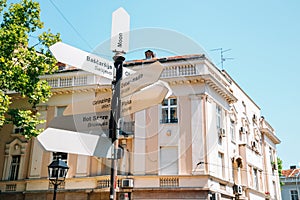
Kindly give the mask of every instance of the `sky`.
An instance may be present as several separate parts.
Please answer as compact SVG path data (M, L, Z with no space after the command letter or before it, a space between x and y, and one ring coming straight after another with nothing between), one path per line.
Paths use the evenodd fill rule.
M127 60L144 58L144 50L148 48L154 49L159 57L178 54L205 53L221 70L220 51L211 50L222 48L225 59L222 66L240 86L257 104L261 109L261 114L272 125L281 141L281 145L277 145L278 155L283 161L283 167L288 169L291 164L299 167L300 157L297 153L297 146L300 139L300 131L296 125L300 123L300 88L300 67L299 63L300 31L300 0L253 0L249 1L233 0L205 0L187 0L183 1L175 0L115 0L111 1L101 0L39 0L41 7L41 18L44 23L45 29L50 29L55 33L60 33L63 42L89 52L94 52L107 58L111 58L108 42L110 37L112 22L112 13L122 6L130 16L130 28L133 34L130 35L130 48L133 47L126 56ZM165 46L159 46L156 42L168 41ZM186 48L188 44L196 47L190 49ZM8 0L8 3L19 2L16 0ZM33 40L37 35L32 35ZM151 42L157 44L152 46ZM161 33L161 37L156 34ZM144 39L148 42L143 43Z

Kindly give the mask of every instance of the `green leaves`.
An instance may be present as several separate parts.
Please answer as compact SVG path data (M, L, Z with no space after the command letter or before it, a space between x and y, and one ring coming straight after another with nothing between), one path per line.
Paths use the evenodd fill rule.
M4 114L8 111L8 107L10 103L10 99L9 96L8 96L3 93L4 92L0 90L0 126L4 126L3 125L5 122L5 118Z
M52 34L50 30L39 35L39 43L33 46L29 46L29 34L34 35L39 29L43 28L43 23L40 19L40 7L38 3L32 0L22 0L18 3L12 4L7 8L5 0L0 0L0 12L3 11L2 19L0 26L0 112L0 127L6 122L10 122L16 125L22 125L25 131L24 135L28 138L37 135L40 131L36 130L36 125L42 122L37 118L39 114L34 114L29 110L8 110L12 100L4 93L8 91L15 91L28 100L28 101L34 108L38 103L47 101L51 95L50 88L46 82L39 79L40 76L53 72L57 69L56 64L57 62L50 52L48 47L60 40L60 34Z
M25 110L11 109L8 114L12 117L8 120L10 121L15 125L18 127L21 127L25 130L24 131L22 134L26 137L24 138L29 138L33 136L35 137L42 131L44 131L42 129L36 130L36 127L37 125L45 122L45 120L40 120L38 119L40 115L39 113L35 114L33 114L33 112L29 110Z

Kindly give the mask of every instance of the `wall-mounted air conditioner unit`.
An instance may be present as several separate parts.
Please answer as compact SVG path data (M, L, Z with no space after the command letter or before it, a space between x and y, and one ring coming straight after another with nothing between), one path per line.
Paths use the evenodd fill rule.
M234 194L241 195L243 194L243 190L242 185L234 185L233 189L234 193Z
M221 200L221 194L219 193L212 193L208 195L208 200Z
M134 184L133 179L122 179L121 186L123 188L133 188Z
M226 137L225 129L221 128L219 130L219 137Z

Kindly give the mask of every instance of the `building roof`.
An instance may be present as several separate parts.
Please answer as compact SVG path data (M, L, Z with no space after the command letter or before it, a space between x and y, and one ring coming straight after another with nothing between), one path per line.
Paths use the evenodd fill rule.
M192 55L188 55L172 56L160 58L157 58L155 57L151 59L143 59L137 60L125 61L124 66L131 66L143 64L149 64L158 61L162 63L174 61L190 60L197 59L201 58L201 59L205 58L205 55L203 54L190 54Z
M298 175L300 172L300 168L296 168L298 169L292 169L282 170L282 176L285 176L286 178L290 177L294 177L298 176Z
M125 61L123 66L125 67L129 67L144 64L150 64L155 62L158 61L162 63L171 62L191 60L200 59L204 59L206 58L204 54L189 54L191 55L186 55L174 56L164 57L160 58L154 57L150 59L141 59ZM59 71L55 72L56 73L60 73L74 71L83 71L73 66L68 66L70 67L65 68L66 65L62 63L58 62L57 66L61 67Z

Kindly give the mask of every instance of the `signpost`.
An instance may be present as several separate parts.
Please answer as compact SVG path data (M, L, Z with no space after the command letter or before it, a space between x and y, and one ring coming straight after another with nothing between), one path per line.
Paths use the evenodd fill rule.
M169 90L162 81L158 81L141 90L134 93L125 97L121 98L121 116L123 117L139 111L161 103L163 99L167 96ZM111 107L111 103L112 93L104 93L94 98L82 101L74 102L68 105L63 114L67 116L70 115L75 115L89 113L97 113L107 111L109 111Z
M121 81L121 97L124 97L137 91L144 87L154 83L155 82L159 79L160 75L163 70L163 65L161 65L159 61L154 63L149 65L150 66L145 67L138 71L133 74L132 74Z
M112 15L111 50L115 53L114 60L115 74L114 79L112 83L112 94L111 113L109 127L109 131L112 143L113 143L113 155L111 161L110 191L110 200L116 200L117 162L117 151L119 147L118 141L118 137L119 133L116 130L120 131L120 124L121 102L121 98L120 94L123 69L123 62L125 59L123 55L128 52L129 44L129 36L130 22L130 18L128 14L123 8L118 8ZM113 38L118 38L117 40Z
M111 39L111 50L114 52L120 52L124 53L128 52L129 48L129 41L130 21L130 17L128 13L122 8L120 8L113 12L112 16L112 20Z
M55 152L63 152L75 154L93 156L105 158L111 158L111 152L112 147L111 142L109 138L105 136L83 133L76 131L72 131L56 128L48 127L43 133L38 136L38 140L45 149L45 150Z
M71 46L62 42L58 42L51 46L50 45L50 50L54 56L59 62L70 65L70 66L74 66L88 72L90 72L94 74L99 75L112 80L113 78L113 62L103 58L91 53L86 52ZM125 70L124 68L124 75L125 77L130 75L134 73L134 71L126 68Z
M136 72L127 68L123 69L124 55L129 50L129 30L130 18L127 12L122 8L120 8L112 14L111 49L115 54L114 58L114 63L98 56L81 50L66 44L59 42L51 46L50 49L54 56L58 61L104 77L112 80L112 92L104 93L94 99L89 99L82 102L75 102L67 107L64 113L65 116L55 118L47 129L37 137L40 142L45 149L51 151L59 151L101 157L111 158L110 200L116 200L117 153L118 151L118 136L121 129L120 125L121 117L134 113L160 103L170 91L168 85L162 81L158 81L160 75L163 70L163 66L158 62L152 64L143 68ZM59 142L56 141L59 136ZM63 142L68 140L68 143Z
M60 152L65 152L77 154L93 156L100 157L111 158L111 142L108 137L109 116L110 112L106 111L107 112L87 113L76 114L72 115L55 117L50 123L47 129L41 134L37 138L42 145L47 151Z

